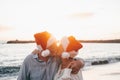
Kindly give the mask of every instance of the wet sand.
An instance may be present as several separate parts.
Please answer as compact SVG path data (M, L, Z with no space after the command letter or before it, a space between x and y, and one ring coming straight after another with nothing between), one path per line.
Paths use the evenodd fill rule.
M114 63L103 65L99 65L87 67L86 66L83 70L83 79L86 80L120 80L120 62L116 62L118 63Z

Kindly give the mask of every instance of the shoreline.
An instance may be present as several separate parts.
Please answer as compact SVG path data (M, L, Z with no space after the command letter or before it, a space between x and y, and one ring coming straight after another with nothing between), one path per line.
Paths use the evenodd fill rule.
M116 63L107 64L101 65L87 66L82 69L83 80L119 80L120 78L120 62L116 62ZM6 77L8 76L0 78L0 80L9 80L7 79L12 80L16 80L18 75L13 75L15 76L10 76Z
M79 40L79 42L86 43L120 43L120 39L115 39L111 40ZM35 41L33 40L10 40L6 42L9 44L12 43L35 43Z

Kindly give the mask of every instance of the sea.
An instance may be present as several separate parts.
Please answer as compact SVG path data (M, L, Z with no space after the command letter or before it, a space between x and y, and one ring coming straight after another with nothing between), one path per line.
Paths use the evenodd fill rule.
M8 44L4 42L3 44L1 41L0 46L0 80L16 80L20 69L20 67L23 61L27 55L31 53L35 48L36 50L36 44L34 43L15 44ZM79 54L75 57L79 57L82 58L85 62L85 67L88 67L98 65L112 64L113 63L120 62L120 43L81 43L83 44L83 48L79 50Z

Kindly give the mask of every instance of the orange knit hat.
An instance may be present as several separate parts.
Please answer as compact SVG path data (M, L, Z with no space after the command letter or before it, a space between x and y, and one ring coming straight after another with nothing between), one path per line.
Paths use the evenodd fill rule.
M61 44L64 50L63 54L65 51L65 55L67 51L68 52L72 51L79 52L77 51L83 47L81 43L77 40L76 40L74 36L71 36L67 37L63 37L61 40ZM66 54L69 56L71 55Z
M35 41L39 50L41 51L41 50L45 51L47 49L47 52L49 52L47 48L54 43L56 40L49 32L45 31L43 32L42 32L34 34Z
M69 38L68 36L69 43L66 49L67 52L74 50L77 51L81 48L82 48L82 44L72 36L70 36Z

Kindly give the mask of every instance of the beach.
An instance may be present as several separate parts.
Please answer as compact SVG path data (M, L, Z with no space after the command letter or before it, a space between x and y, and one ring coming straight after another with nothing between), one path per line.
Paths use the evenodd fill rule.
M85 66L82 70L83 74L83 80L120 80L120 44L111 43L107 44L103 43L84 43L84 48L80 50L78 58L79 57L85 60ZM37 46L33 43L28 43L30 44L0 44L0 80L17 80L18 72L19 72L20 66L27 55L29 55L36 47Z
M87 67L86 66L83 70L83 79L86 80L120 80L120 62L115 62L117 63L113 63L104 65L98 65Z

